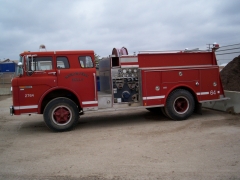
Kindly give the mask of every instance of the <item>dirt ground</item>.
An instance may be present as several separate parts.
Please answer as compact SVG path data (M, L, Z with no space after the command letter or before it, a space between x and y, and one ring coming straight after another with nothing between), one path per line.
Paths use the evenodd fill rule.
M207 109L203 109L203 115L194 114L192 117L184 121L173 121L169 120L162 115L153 114L145 110L138 110L132 111L89 114L81 116L78 125L73 131L62 133L52 133L45 125L41 115L35 115L9 116L9 107L11 104L11 96L0 96L0 179L34 180L43 179L49 180L94 179L195 179L218 179L222 180L231 179L240 179L240 115L233 115Z

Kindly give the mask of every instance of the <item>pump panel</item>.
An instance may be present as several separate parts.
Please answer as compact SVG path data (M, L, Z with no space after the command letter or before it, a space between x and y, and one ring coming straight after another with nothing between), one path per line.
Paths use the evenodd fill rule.
M112 84L114 103L119 103L134 102L138 102L139 100L139 72L138 68L114 68L116 69L112 69Z

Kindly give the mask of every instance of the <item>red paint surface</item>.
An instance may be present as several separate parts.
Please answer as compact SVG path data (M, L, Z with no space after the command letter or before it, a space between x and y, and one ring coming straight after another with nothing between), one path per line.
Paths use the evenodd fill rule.
M184 88L189 90L198 101L219 99L219 95L224 95L220 79L218 66L216 66L216 60L214 52L200 52L188 53L181 52L177 53L147 54L138 54L138 62L122 62L120 66L129 65L139 66L141 73L141 79L140 80L142 85L141 89L143 101L143 106L164 105L168 96L173 89L180 88ZM53 66L52 70L48 70L41 72L37 72L30 76L25 73L20 77L14 78L12 82L13 92L13 106L25 106L38 105L38 108L15 110L15 115L18 115L22 113L41 113L41 106L44 99L48 94L57 89L66 90L74 94L81 107L93 107L98 106L98 103L90 104L84 104L81 102L92 102L97 101L97 94L95 91L96 82L93 75L97 73L95 68L82 68L79 63L78 56L90 56L94 61L94 52L90 50L88 51L65 51L29 52L22 53L21 56L29 54L34 54L38 56L51 56L53 60ZM57 56L63 56L68 58L70 65L70 69L57 69L56 60ZM209 95L196 95L202 92L209 92ZM182 105L178 102L179 107L184 109L184 104ZM157 97L160 96L164 98L159 98L151 99L151 97ZM31 88L20 88L24 86L31 86ZM213 85L214 81L217 85ZM55 119L59 119L57 115ZM160 89L156 90L158 86Z

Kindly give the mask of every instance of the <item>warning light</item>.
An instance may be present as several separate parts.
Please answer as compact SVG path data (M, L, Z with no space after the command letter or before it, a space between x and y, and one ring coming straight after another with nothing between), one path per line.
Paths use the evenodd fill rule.
M214 42L216 43L213 43L213 47L212 50L214 51L218 49L220 47L218 43Z

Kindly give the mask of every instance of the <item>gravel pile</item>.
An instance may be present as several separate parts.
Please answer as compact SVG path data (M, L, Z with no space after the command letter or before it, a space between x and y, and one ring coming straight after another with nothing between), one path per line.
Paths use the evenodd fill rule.
M236 57L224 67L220 73L221 78L224 90L235 91L240 91L240 55L237 57Z

